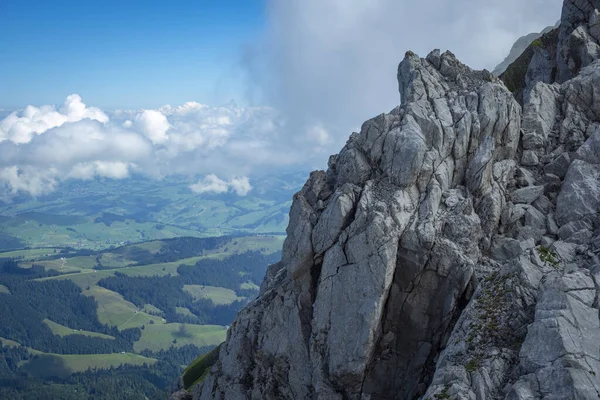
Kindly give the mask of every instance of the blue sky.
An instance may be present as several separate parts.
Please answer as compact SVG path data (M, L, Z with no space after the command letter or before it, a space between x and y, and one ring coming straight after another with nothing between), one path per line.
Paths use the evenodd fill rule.
M29 104L56 104L73 92L80 94L86 102L105 109L155 107L166 104L180 104L191 100L211 104L225 103L230 99L243 102L239 85L241 71L239 65L243 47L258 37L264 25L264 0L195 0L158 1L152 0L53 1L43 0L1 0L0 5L0 43L4 56L0 60L0 108L9 109L21 108Z

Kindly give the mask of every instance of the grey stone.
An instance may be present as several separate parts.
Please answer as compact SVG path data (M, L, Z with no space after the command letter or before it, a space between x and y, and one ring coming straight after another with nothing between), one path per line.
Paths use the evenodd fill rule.
M513 397L520 393L527 396L532 374L539 385L539 393L549 393L554 398L565 399L569 398L594 399L598 397L600 386L600 379L595 372L600 365L600 321L598 317L598 310L592 307L596 294L594 282L588 273L578 271L561 277L554 275L546 283L536 307L534 323L528 327L528 333L519 353L521 366L526 374L512 387Z
M535 183L535 178L532 172L525 168L520 167L522 168L517 168L515 171L516 180L519 187L533 186Z
M556 221L554 214L550 213L547 217L547 232L553 235L558 235L559 231L559 227Z
M576 221L570 222L560 227L558 233L559 239L563 240L567 239L576 233L582 230L590 231L590 237L592 228L591 224L587 223L588 222L581 220Z
M569 157L568 153L563 153L550 163L544 167L544 171L548 174L552 174L562 179L566 174L571 161L570 157Z
M598 212L600 205L600 166L590 164L582 160L575 160L570 166L566 176L559 195L557 199L556 210L557 221L561 226L569 222L580 220L585 217L594 215Z
M589 26L590 22L594 23L594 11L600 8L596 0L569 0L564 3L562 12L558 46L557 63L557 81L564 82L576 76L582 69L591 64L594 60L600 56L600 47L597 40L593 36L589 34L590 27Z
M525 225L541 230L546 231L546 225L547 218L544 214L533 207L529 207L525 214Z
M537 210L541 212L546 214L550 213L553 209L555 205L544 195L542 195L536 199L532 204Z
M594 132L587 140L577 151L574 156L577 159L585 161L591 164L600 164L600 127L594 131Z
M529 207L530 206L522 204L518 204L513 206L508 209L508 217L506 221L505 222L506 225L510 225L520 220L524 217L526 212Z
M547 236L543 236L540 242L540 246L541 245L545 247L549 247L553 244L555 240Z
M562 182L560 178L555 175L551 174L547 174L542 177L542 178L541 182L544 184L545 188L544 192L545 194L558 192L562 186Z
M511 238L502 237L495 240L492 251L492 257L499 261L505 261L510 260L519 256L522 252L521 245L519 241Z
M557 241L553 243L553 244L551 249L556 253L560 260L566 263L570 263L570 262L574 261L577 253L577 245L572 243L568 243L563 241Z
M535 152L531 150L525 150L523 153L522 159L521 160L521 164L525 166L535 166L539 164L539 160Z
M555 62L552 58L555 49L546 49L541 46L533 46L533 55L529 63L525 77L525 82L526 88L531 88L535 83L540 82L551 84L553 79L553 74L555 67Z
M590 243L592 239L592 232L588 230L581 230L577 232L576 232L566 239L566 241L582 245L586 245Z
M531 186L523 188L514 191L511 198L514 203L530 204L536 200L540 196L544 193L544 186Z
M520 129L520 106L498 80L486 71L472 71L449 53L432 52L425 60L409 54L400 65L398 78L402 101L401 109L393 114L379 116L364 123L360 133L353 134L338 156L331 157L328 171L313 174L301 192L295 196L290 213L290 222L280 265L270 267L258 298L240 313L229 330L228 341L222 346L219 360L202 387L200 398L245 398L277 399L306 398L315 393L319 398L398 397L411 398L424 390L426 382L410 386L402 382L418 382L431 356L442 343L451 320L445 317L457 312L460 297L465 295L480 253L478 243L484 245L499 223L507 188L513 176ZM423 319L431 310L438 310L436 315ZM348 340L348 326L352 326L352 340ZM398 379L387 379L393 373Z
M564 83L561 88L563 95L562 112L565 116L560 123L560 131L559 140L571 151L577 150L593 132L593 130L598 126L594 123L600 120L600 100L593 90L588 89L600 86L600 59L589 66L581 70L578 76Z
M558 107L559 87L556 85L549 85L542 82L538 82L533 87L525 96L525 102L523 120L523 147L527 150L532 150L542 148L546 142L549 134L555 123L556 116L559 111Z
M522 226L517 229L517 233L516 238L519 241L526 241L532 239L535 243L539 242L546 231L545 229L536 228L531 226Z
M192 394L183 389L176 391L169 396L168 400L192 400Z

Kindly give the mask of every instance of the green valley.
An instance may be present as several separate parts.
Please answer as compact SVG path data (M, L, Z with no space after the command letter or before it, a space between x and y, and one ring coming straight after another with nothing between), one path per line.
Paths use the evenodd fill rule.
M64 394L72 390L91 390L102 382L115 382L114 374L154 377L143 382L150 398L159 398L175 377L182 373L182 367L221 343L226 337L227 327L237 312L256 295L268 264L278 261L284 235L255 235L211 237L189 237L155 240L99 250L55 247L34 248L0 252L0 342L5 361L13 366L5 370L0 367L0 379L25 379L31 394L41 389L42 382L53 382L52 389ZM0 392L0 396L11 396L11 384ZM135 386L134 381L124 380L121 384ZM87 382L84 388L76 385L83 379Z
M257 179L253 182L254 189L246 196L242 197L231 194L215 194L197 195L190 190L191 179L173 177L166 181L158 182L150 179L134 178L123 180L104 179L90 182L66 181L53 193L35 198L23 196L6 203L0 202L0 251L29 247L41 250L51 247L100 250L135 243L187 236L198 237L251 234L284 234L288 221L288 213L293 193L301 188L305 178L304 172ZM111 265L111 259L102 260L103 265Z

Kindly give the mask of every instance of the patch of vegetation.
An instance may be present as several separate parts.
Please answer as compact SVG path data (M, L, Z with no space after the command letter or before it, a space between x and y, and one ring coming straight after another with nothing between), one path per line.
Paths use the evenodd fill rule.
M541 39L537 38L531 44L532 47L543 47L543 43Z
M140 354L146 357L162 360L168 359L179 365L188 365L201 356L208 353L215 348L215 345L207 346L199 346L191 344L181 346L172 346L165 350L160 350L156 351L146 350L140 351Z
M438 393L433 397L437 400L444 400L449 399L451 398L448 392L451 386L447 385Z
M511 349L515 350L513 354L518 354L518 350L527 330L516 332L507 322L515 318L518 314L516 310L518 302L514 288L516 277L511 273L501 273L495 271L483 279L473 302L473 307L466 330L467 334L464 342L468 345L463 365L468 373L472 373L479 369L486 358L486 353L491 348Z
M517 100L522 104L523 100L523 90L525 89L526 81L526 75L531 61L533 57L535 48L555 49L558 39L558 29L554 29L532 42L527 48L512 64L508 66L506 70L500 77L506 86L513 94Z
M15 260L11 259L0 259L0 281L5 281L7 280L12 281L24 279L39 279L45 277L57 276L59 274L55 271L47 271L42 265L33 264L25 268L21 268Z
M9 347L20 347L21 345L21 344L15 341L10 340L0 337L0 344L2 344L2 346Z
M22 248L26 246L26 243L17 237L5 234L0 232L0 251L4 250L8 250Z
M465 368L467 372L471 373L476 371L480 366L481 359L480 358L476 356L477 357L473 357L466 365Z
M127 274L129 268L111 271L112 275L98 281L90 282L122 295L125 300L134 304L139 309L143 309L148 303L161 310L165 319L170 322L223 325L229 324L238 312L246 303L245 299L256 296L257 291L249 289L241 290L240 286L248 281L261 282L268 265L279 258L279 253L268 255L255 251L230 256L223 259L213 258L201 258L193 265L178 265L179 276L161 276L154 274L147 276L131 276ZM209 291L207 296L193 296L189 290L184 290L186 286L196 288L203 286L220 287L219 292L233 297L218 304L213 303ZM147 268L150 266L141 266L136 268ZM86 274L86 276L100 275L98 274ZM200 294L201 290L196 290L196 295ZM68 276L60 276L62 280Z
M546 264L544 265L550 265L555 268L558 268L559 264L560 264L557 258L557 254L549 248L544 246L540 246L538 249L538 253L540 257L541 261L542 261Z
M215 364L218 359L221 345L219 345L210 352L197 358L187 367L182 376L184 388L188 389L201 382L205 379L211 367Z

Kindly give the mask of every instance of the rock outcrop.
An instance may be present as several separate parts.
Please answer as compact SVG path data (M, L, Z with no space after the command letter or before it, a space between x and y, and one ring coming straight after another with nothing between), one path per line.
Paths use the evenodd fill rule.
M363 124L359 133L353 133L340 153L330 158L327 171L314 171L301 191L294 196L281 262L270 267L258 297L240 313L228 331L227 341L221 346L219 359L202 385L194 388L194 398L207 399L494 399L597 399L600 395L600 65L598 48L600 27L600 0L565 0L560 28L554 31L556 48L536 50L544 57L530 58L517 98L491 72L470 70L450 53L431 52L424 60L408 51L397 72L402 105Z

